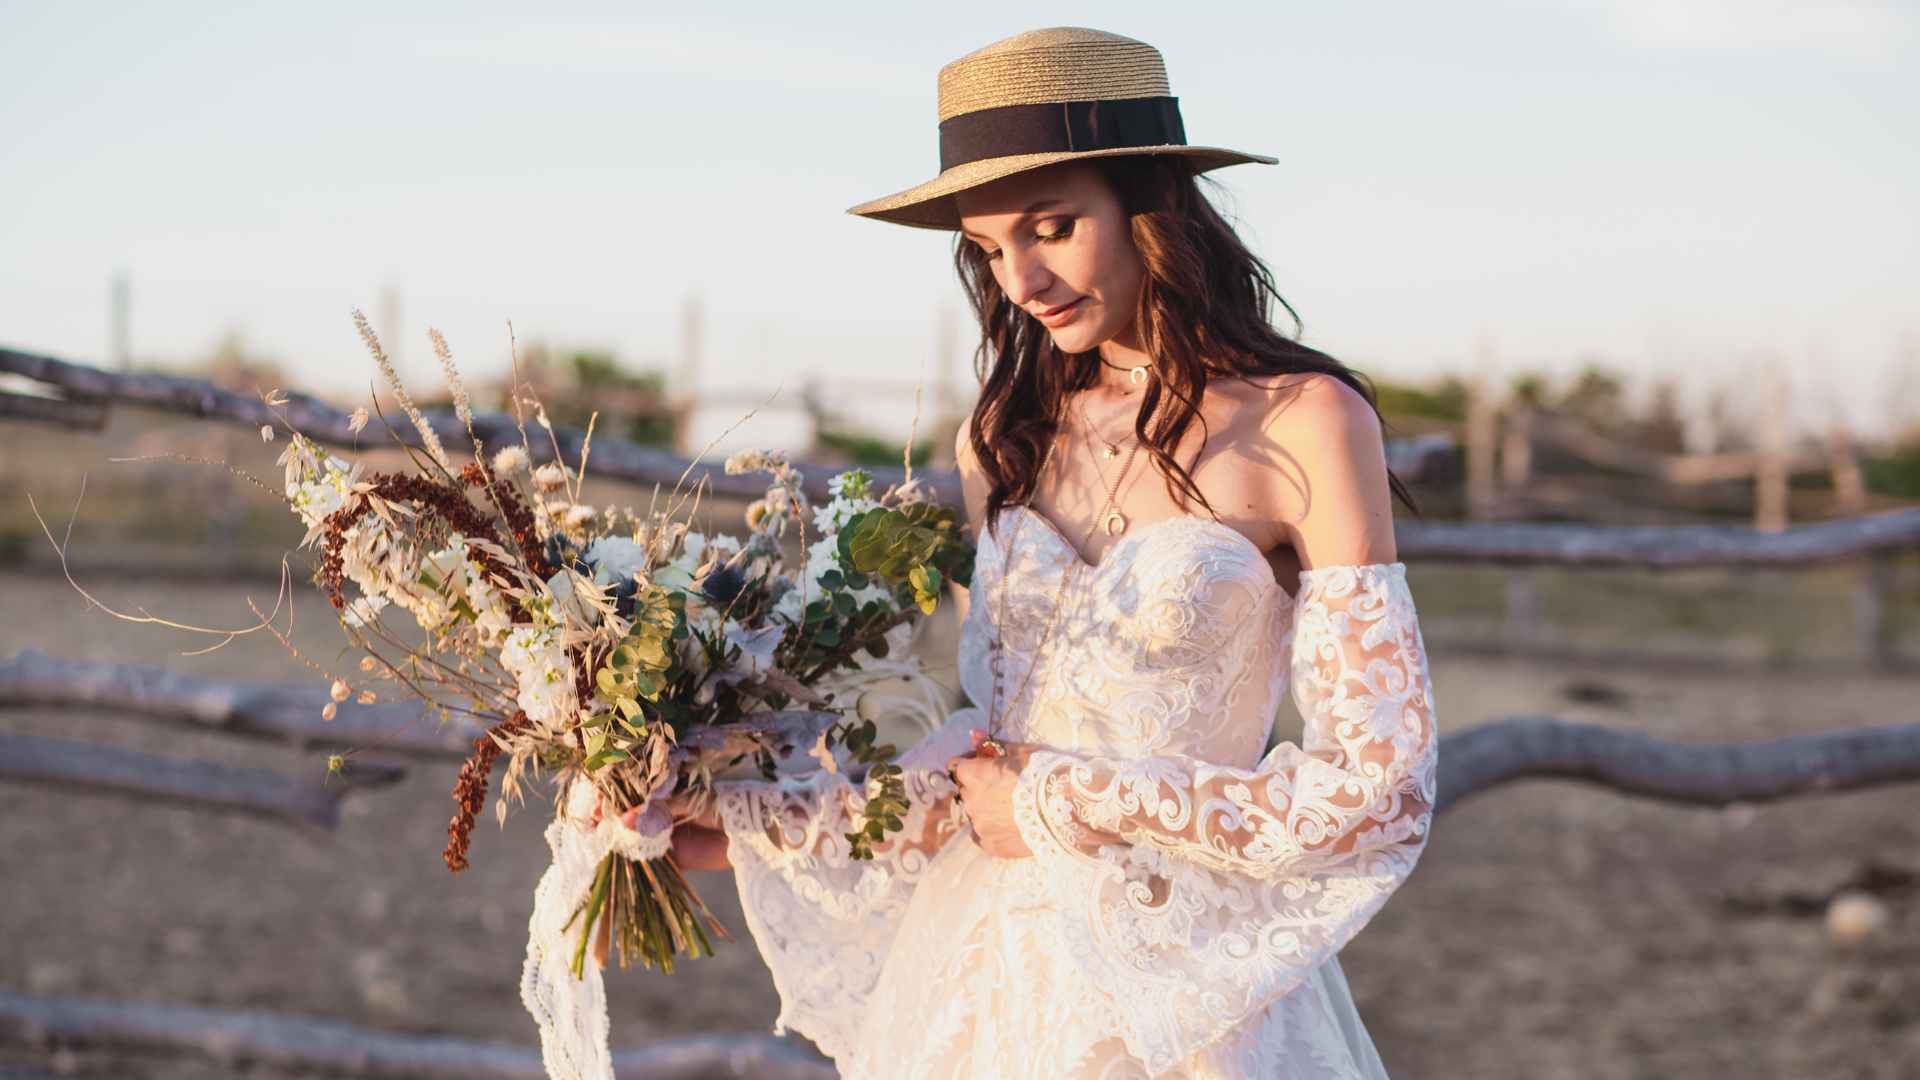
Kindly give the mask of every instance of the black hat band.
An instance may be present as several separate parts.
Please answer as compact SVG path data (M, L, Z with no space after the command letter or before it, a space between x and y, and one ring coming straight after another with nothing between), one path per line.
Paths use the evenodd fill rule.
M982 109L954 116L939 124L941 170L987 158L1035 153L1080 151L1187 144L1176 96L1155 96L1137 98L1021 104Z

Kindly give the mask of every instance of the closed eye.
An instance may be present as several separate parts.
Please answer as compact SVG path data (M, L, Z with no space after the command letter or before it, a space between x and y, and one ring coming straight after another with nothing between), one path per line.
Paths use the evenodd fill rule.
M1070 237L1073 233L1072 221L1068 220L1063 220L1055 232L1043 234L1039 233L1034 234L1034 239L1041 244L1058 242ZM985 253L985 257L989 262L1000 255L999 249Z

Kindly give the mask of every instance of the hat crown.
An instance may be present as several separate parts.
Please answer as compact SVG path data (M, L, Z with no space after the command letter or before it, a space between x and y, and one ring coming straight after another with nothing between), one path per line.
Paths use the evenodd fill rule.
M1053 27L1026 32L991 43L941 67L938 77L938 110L941 123L961 114L1010 105L1165 96L1170 94L1164 61L1157 48L1124 36L1082 27Z

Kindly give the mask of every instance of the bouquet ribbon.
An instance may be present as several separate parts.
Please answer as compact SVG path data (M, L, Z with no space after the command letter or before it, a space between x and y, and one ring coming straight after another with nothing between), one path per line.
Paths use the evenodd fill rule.
M592 784L576 781L568 792L566 808L549 823L545 834L553 859L537 885L521 982L521 1000L539 1027L544 1067L551 1080L614 1080L603 976L600 966L588 957L581 978L574 978L569 963L580 929L566 926L591 888L600 862L611 852L637 861L665 856L671 849L672 821L662 806L655 804L640 813L632 830L610 815L587 825L594 798Z

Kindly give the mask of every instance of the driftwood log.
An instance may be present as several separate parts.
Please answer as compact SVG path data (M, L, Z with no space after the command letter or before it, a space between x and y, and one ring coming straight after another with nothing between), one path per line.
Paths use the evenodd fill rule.
M271 770L218 765L195 760L172 758L83 742L13 734L0 734L0 779L57 786L64 791L85 790L236 813L320 828L331 828L338 823L340 801L350 792L391 784L406 774L403 767L348 760L339 771L328 775L317 770L313 780L291 778Z
M323 720L321 712L329 697L320 687L283 687L221 681L152 666L57 658L27 648L0 663L0 707L46 706L92 708L219 733L284 741L305 749L365 749L409 755L459 759L469 755L484 726L470 717L453 714L444 726L415 702L361 705L351 700L340 703L334 720Z
M1722 806L1860 789L1890 783L1920 781L1920 723L1848 729L1737 743L1679 743L1636 732L1539 716L1509 717L1442 737L1437 813L1465 798L1522 779L1578 780L1630 796L1699 806Z
M226 1065L247 1062L287 1068L322 1069L353 1075L466 1080L545 1080L538 1049L505 1043L398 1034L341 1023L255 1011L118 1003L0 992L0 1041L17 1045L103 1045L197 1054ZM775 1080L831 1080L836 1075L830 1063L799 1043L770 1036L726 1034L665 1039L647 1047L615 1052L614 1062L618 1075L656 1080L700 1080L729 1077Z
M1700 805L1756 802L1920 779L1920 723L1840 730L1744 743L1679 743L1640 733L1540 716L1506 718L1442 736L1439 810L1467 797L1519 779L1573 779L1606 787L1625 795ZM217 681L146 666L59 659L28 650L0 663L0 706L107 707L122 715L193 724L214 731L287 740L302 746L353 746L424 755L465 756L471 744L430 730L416 708L397 705L344 707L331 723L320 718L318 692ZM64 781L85 786L96 770L106 790L126 790L130 768L115 760L90 770L82 753L61 766ZM797 712L770 715L768 725L799 731L821 715ZM227 795L204 800L209 807L268 812ZM191 784L169 778L170 797L191 801ZM4 742L0 744L0 777L9 776ZM257 790L237 782L210 791Z

